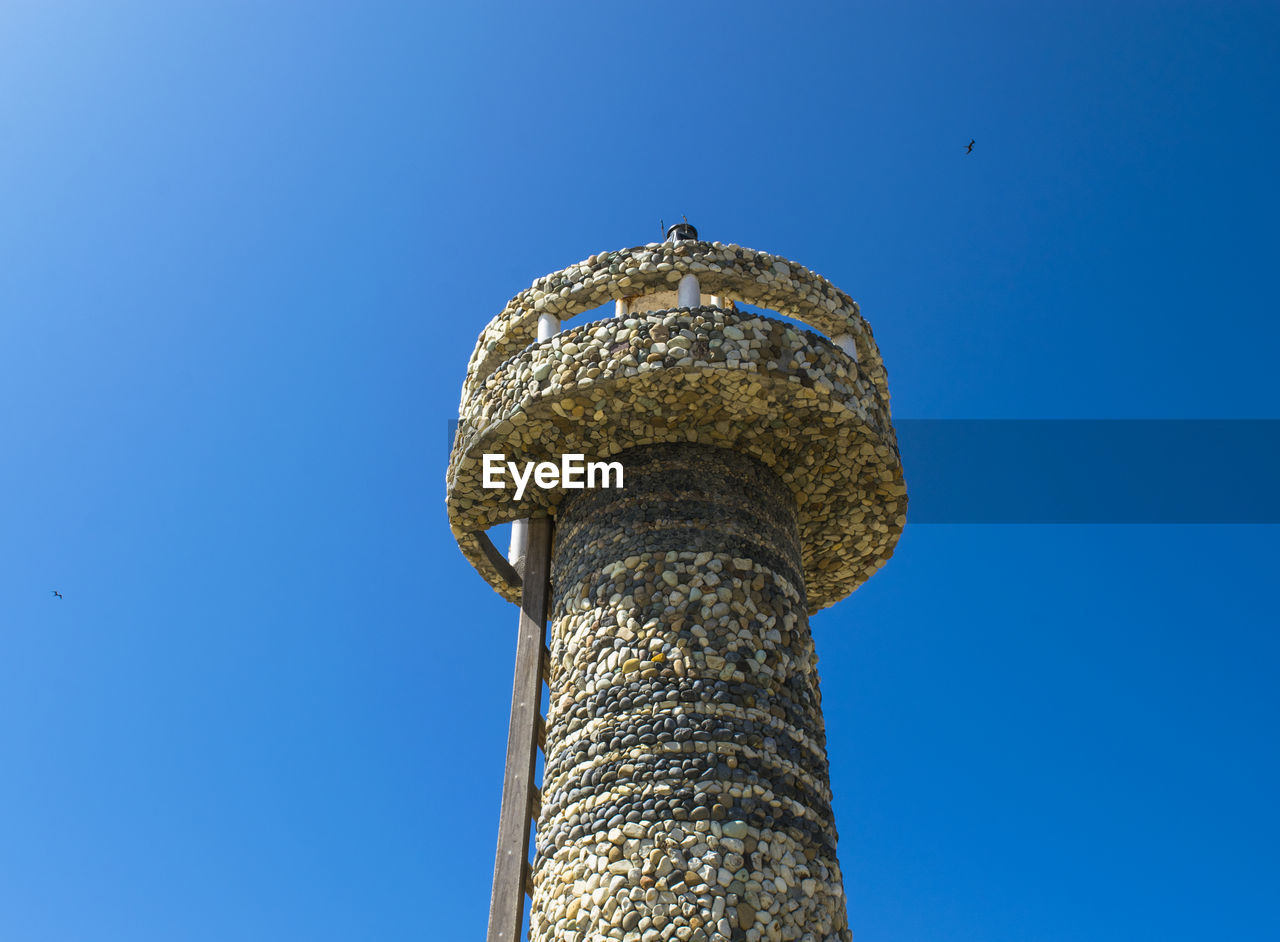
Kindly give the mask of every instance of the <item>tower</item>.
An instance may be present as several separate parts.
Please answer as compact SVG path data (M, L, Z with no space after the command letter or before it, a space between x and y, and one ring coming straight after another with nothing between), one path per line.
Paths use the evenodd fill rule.
M499 593L523 606L489 941L513 942L520 930L520 890L532 896L529 936L532 942L794 940L849 940L833 822L818 677L807 617L847 596L890 557L905 521L906 497L880 354L856 303L822 277L784 258L703 240L686 224L672 227L665 242L599 254L539 280L512 299L482 332L468 369L448 476L449 522L464 554ZM484 487L486 453L513 463L555 462L568 453L621 466L623 487L563 487ZM490 526L513 520L513 556L505 560L484 534ZM612 302L612 315L578 324L561 323ZM525 867L528 815L536 821L536 857ZM541 791L532 786L536 743L546 758ZM547 717L536 716L543 680L550 687ZM773 313L742 312L739 301ZM549 605L550 642L542 648Z

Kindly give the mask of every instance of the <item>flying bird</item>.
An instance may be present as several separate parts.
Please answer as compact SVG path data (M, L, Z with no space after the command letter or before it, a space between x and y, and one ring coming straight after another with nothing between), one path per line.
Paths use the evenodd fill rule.
M54 596L59 599L63 599L63 596L60 592L56 590L51 590L53 595Z
M967 146L966 150L966 154L971 153L975 144L975 140L971 139Z

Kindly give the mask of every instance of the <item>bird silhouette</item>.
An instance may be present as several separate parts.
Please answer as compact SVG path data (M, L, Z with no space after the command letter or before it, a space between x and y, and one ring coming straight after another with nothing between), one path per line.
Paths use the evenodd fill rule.
M975 144L975 140L971 139L966 148L966 154L971 153Z
M59 599L63 599L63 595L59 591L55 590L51 590L53 595L54 596Z

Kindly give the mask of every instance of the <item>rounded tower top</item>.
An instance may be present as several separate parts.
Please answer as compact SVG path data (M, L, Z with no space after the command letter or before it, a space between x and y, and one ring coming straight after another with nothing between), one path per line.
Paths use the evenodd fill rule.
M530 486L517 501L510 489L483 486L483 455L501 453L507 462L557 462L567 453L597 461L641 445L684 442L715 446L750 455L777 473L796 499L808 609L816 612L849 594L888 560L905 523L906 490L889 408L887 380L875 341L855 302L830 282L793 261L742 247L681 237L694 228L684 223L671 227L668 241L599 254L540 279L514 297L481 333L468 370L447 480L450 524L463 552L495 589L514 602L520 594L494 563L485 529L515 519L556 513L566 490ZM766 308L760 315L718 305L654 310L575 325L539 341L535 327L544 313L565 321L606 304L669 289L688 275L696 275L704 292L716 298ZM802 321L812 332L768 315L771 311Z

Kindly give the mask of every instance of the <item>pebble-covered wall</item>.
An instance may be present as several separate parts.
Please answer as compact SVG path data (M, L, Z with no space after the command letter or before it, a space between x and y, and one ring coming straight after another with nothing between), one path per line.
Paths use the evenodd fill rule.
M793 940L847 940L845 905L833 827L816 659L808 627L795 499L782 479L754 458L694 443L642 447L621 453L627 488L578 492L560 506L552 568L554 592L549 686L551 691L530 938L535 942Z

